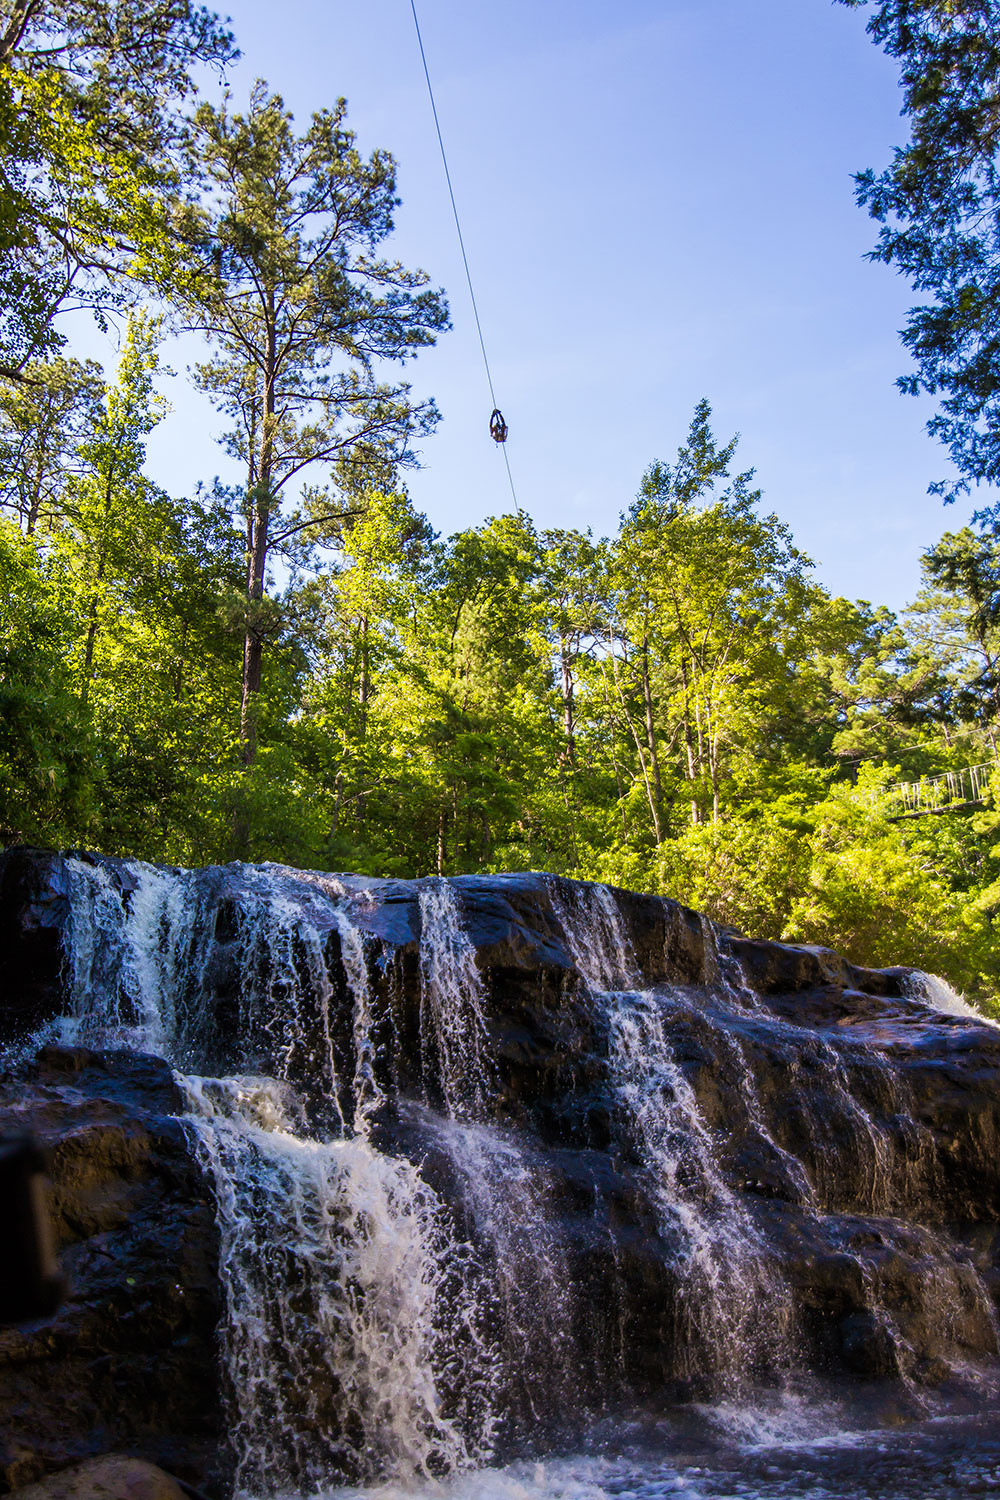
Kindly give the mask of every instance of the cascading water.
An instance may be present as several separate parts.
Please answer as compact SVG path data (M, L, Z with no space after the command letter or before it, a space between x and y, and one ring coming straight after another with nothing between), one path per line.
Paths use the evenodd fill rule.
M482 1123L467 1123L427 1113L421 1123L427 1140L448 1157L458 1180L460 1199L471 1220L475 1239L486 1258L482 1291L491 1324L501 1341L496 1395L503 1404L505 1426L523 1429L529 1423L550 1422L556 1411L583 1400L581 1360L572 1331L576 1314L568 1263L552 1229L551 1186L516 1135Z
M572 1326L575 1312L565 1263L550 1229L547 1182L516 1135L498 1130L491 1120L498 1086L489 1054L483 985L471 943L463 930L453 890L439 879L420 890L420 997L422 1054L427 1074L436 1081L432 1096L443 1100L443 1116L424 1111L423 1127L428 1138L450 1160L477 1242L486 1253L489 1272L483 1288L502 1344L504 1399L508 1425L541 1418L566 1397L566 1372L574 1362Z
M693 1091L676 1061L667 1039L661 1002L650 994L621 995L609 1014L611 1076L628 1134L648 1168L661 1236L672 1246L672 1261L680 1280L681 1339L685 1348L688 1377L711 1369L729 1376L730 1386L774 1363L774 1355L783 1353L781 1337L788 1320L788 1295L766 1268L766 1248L754 1222L725 1182Z
M791 1310L788 1289L767 1263L767 1249L756 1224L724 1180L711 1134L701 1115L696 1096L675 1057L664 1021L674 1001L670 991L637 990L638 969L612 892L605 886L580 886L568 901L555 894L553 903L562 921L568 945L594 999L603 1007L607 1027L609 1076L624 1138L646 1168L660 1233L670 1247L670 1260L679 1283L678 1316L674 1336L683 1354L684 1374L690 1379L708 1373L725 1379L732 1393L767 1369L788 1363Z
M638 971L628 938L624 930L613 892L605 885L582 885L566 888L564 883L550 885L552 905L560 921L573 959L589 988L595 993L614 993L633 988L639 981Z
M671 1044L666 1020L705 1010L704 1001L671 986L640 989L638 967L611 890L582 884L565 893L553 882L553 903L578 969L607 1017L610 1074L625 1132L648 1169L661 1232L668 1241L680 1285L678 1337L692 1371L713 1371L717 1387L736 1394L764 1371L786 1382L796 1375L798 1331L792 1288L773 1262L765 1233L727 1183L720 1161L720 1132L710 1129ZM940 1168L930 1129L918 1119L912 1097L897 1073L869 1045L842 1053L820 1038L803 1031L792 1067L803 1080L796 1136L810 1143L806 1161L787 1150L769 1127L740 1028L751 1029L762 1008L733 955L720 954L711 930L705 936L705 966L716 978L714 1006L726 1024L711 1026L714 1055L730 1063L737 1080L742 1127L756 1140L759 1157L771 1157L787 1194L819 1226L837 1206L844 1181L852 1182L865 1212L888 1219L901 1204L935 1193ZM908 1293L921 1304L923 1319L957 1349L970 1323L991 1326L996 1344L1000 1331L988 1287L969 1259L937 1258L929 1237L908 1247L923 1266L918 1286ZM872 1227L843 1230L839 1224L834 1232L843 1253L855 1263L870 1325L879 1331L888 1367L907 1380L917 1361L899 1326L878 1260L858 1251L872 1243ZM978 1015L940 981L917 973L910 982L913 996L952 1014ZM882 1124L865 1101L864 1092L876 1095Z
M885 1359L871 1370L916 1379L937 1360L946 1372L996 1334L992 1302L970 1252L933 1222L908 1225L893 1215L946 1193L940 1146L903 1073L860 1028L856 1038L768 1008L710 925L691 923L702 957L681 980L642 977L659 960L636 956L617 895L605 886L531 878L546 937L517 929L518 876L509 882L511 937L487 980L482 954L503 924L490 906L475 946L466 925L478 891L460 879L399 884L300 873L276 866L192 872L70 858L71 911L65 934L70 1013L45 1033L63 1042L154 1051L176 1068L186 1101L186 1127L216 1203L225 1312L221 1332L236 1488L242 1497L319 1495L344 1482L415 1484L476 1466L622 1407L662 1404L664 1390L715 1401L716 1418L750 1430L755 1381L785 1392L804 1372L804 1342L836 1329L837 1357ZM818 1315L801 1288L821 1257L835 1267L843 1305ZM939 1005L925 986L913 999ZM524 1494L512 1477L501 1493Z
M907 988L911 997L946 1014L969 1018L994 1026L1000 1026L1000 1022L972 1006L963 996L938 975L914 970L908 978Z
M383 1101L372 1044L372 1000L362 937L351 922L346 892L307 885L290 894L291 871L249 871L257 900L235 916L239 1067L269 1056L274 1075L180 1076L198 1156L214 1188L221 1242L221 1270L226 1312L220 1339L236 1417L231 1434L237 1493L307 1492L339 1476L428 1475L484 1459L491 1451L497 1356L494 1335L484 1327L481 1273L440 1199L411 1162L376 1149L370 1138L370 1117ZM186 1067L215 1044L209 1019L199 1039L190 1021L193 994L203 997L219 944L191 931L198 909L209 933L219 925L220 909L198 899L185 875L138 866L135 890L123 897L100 866L73 864L72 1021L61 1032L63 1040L150 1050ZM345 1128L331 1027L338 977L329 956L331 931L338 937L339 957L354 1013L353 1132Z
M295 1097L268 1079L188 1079L184 1085L201 1160L214 1186L221 1234L221 1267L227 1310L222 1332L225 1364L237 1411L233 1439L238 1494L313 1492L343 1474L372 1479L385 1471L400 1479L428 1476L489 1456L492 1352L478 1328L467 1246L456 1242L442 1205L411 1163L376 1150L364 1135L326 1143L307 1135ZM443 1393L442 1372L455 1363L454 1324L460 1324L469 1342L460 1360L461 1388Z
M197 941L196 896L192 880L183 872L169 872L143 865L135 866L135 884L127 902L106 869L72 858L67 861L73 890L67 956L70 972L71 1014L61 1026L63 1038L84 1044L131 1047L165 1055L175 1048L178 1028L177 1001L185 969L192 963L191 942Z
M437 1075L446 1115L453 1119L482 1119L490 1108L491 1082L481 984L473 948L463 933L453 892L442 879L422 888L418 899L421 919L420 955L421 1031L422 1050L429 1073Z

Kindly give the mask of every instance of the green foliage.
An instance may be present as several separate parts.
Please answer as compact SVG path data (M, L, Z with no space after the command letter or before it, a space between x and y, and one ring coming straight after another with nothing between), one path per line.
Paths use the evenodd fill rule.
M241 735L242 643L246 631L245 552L226 492L176 502L144 475L145 442L160 418L155 319L130 321L117 378L95 403L92 373L57 364L45 370L31 410L54 413L44 436L16 390L4 410L12 453L21 430L36 435L47 487L30 529L17 485L2 534L5 583L0 760L6 837L77 841L175 862L245 857L388 874L543 868L664 892L746 932L837 946L859 963L929 966L985 1001L1000 992L991 925L1000 906L1000 815L987 808L935 818L891 821L885 786L895 778L965 765L994 756L995 572L991 537L962 531L927 552L923 590L905 618L828 596L776 517L763 513L749 473L731 473L735 444L717 445L702 402L674 464L654 463L614 537L599 541L571 530L538 531L525 515L501 516L442 541L401 491L364 486L326 522L333 561L256 606L254 629L269 642L257 693L258 755L248 764Z
M0 505L27 534L53 526L64 502L67 485L78 464L78 448L95 420L104 387L97 364L58 357L45 364L28 365L24 380L0 382Z
M935 818L893 818L889 782L996 760L1000 698L1000 548L993 531L949 533L925 555L922 591L906 615L829 596L736 459L737 438L718 443L703 399L673 460L650 464L613 537L537 528L520 512L438 538L399 485L438 413L391 372L447 328L447 305L425 276L381 255L398 201L392 156L359 152L342 100L298 130L280 98L257 84L245 113L195 102L191 67L231 57L232 41L211 13L179 0L91 7L74 0L9 0L0 45L0 837L87 845L176 863L248 858L395 875L543 868L663 892L753 934L836 945L858 962L926 965L987 1002L1000 992L991 928L1000 910L1000 816L992 801ZM970 2L886 0L873 8L872 34L901 60L915 140L883 178L863 178L860 193L884 225L879 251L935 293L935 309L915 311L909 333L926 386L946 392L942 431L969 478L991 477L993 351L974 342L989 310L995 233L992 117L978 107L995 65L993 23ZM242 485L173 498L146 475L146 443L163 415L157 348L164 315L210 342L194 378L230 422L225 444L246 472ZM99 309L126 303L125 280L157 290L165 312L131 311L115 379L58 354L54 314L69 292Z
M184 128L182 108L194 91L192 69L204 63L221 67L235 56L232 38L212 13L185 0L132 0L117 5L92 4L87 0L5 0L0 13L0 372L21 379L31 362L50 356L62 341L53 320L67 298L102 309L121 301L121 277L168 279L171 265L170 206L179 191L178 148Z
M960 474L956 482L940 481L930 488L950 501L976 484L1000 481L1000 351L995 334L1000 295L1000 172L998 168L1000 124L995 102L1000 81L1000 14L992 0L873 0L868 30L874 41L901 64L902 113L910 121L910 138L880 174L869 169L856 176L858 200L881 226L872 258L896 267L929 301L910 310L902 340L913 356L917 370L896 382L905 393L926 392L940 398L940 409L927 426L945 444ZM854 8L869 0L841 0Z
M71 601L33 547L8 520L0 517L0 839L55 844L77 840L85 842L96 833L96 784L87 722L74 691L69 662L75 635Z
M202 104L196 112L187 154L191 173L204 179L208 194L177 217L177 228L191 256L191 272L177 292L183 325L208 337L214 354L197 369L198 382L233 424L226 445L248 473L241 509L246 530L247 578L241 721L244 760L249 766L256 756L267 612L268 563L275 551L294 563L308 561L311 546L334 540L352 512L351 495L392 482L398 469L415 462L412 440L430 430L438 417L432 401L413 400L408 383L377 378L374 362L404 361L432 342L448 320L442 294L427 289L427 276L376 256L376 247L391 233L395 204L395 163L385 151L363 158L345 124L346 102L317 113L300 136L281 99L257 82L246 115ZM338 488L305 488L298 509L282 514L290 484L319 466Z

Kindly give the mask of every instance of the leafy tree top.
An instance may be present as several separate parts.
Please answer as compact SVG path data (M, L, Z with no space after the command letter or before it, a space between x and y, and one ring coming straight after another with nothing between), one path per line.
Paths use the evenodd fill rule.
M929 489L951 501L980 483L1000 483L1000 15L994 0L880 0L872 6L867 28L874 42L899 63L904 115L910 123L910 138L881 173L868 169L856 175L857 198L881 227L871 258L896 267L929 302L911 308L902 337L917 366L897 381L901 391L937 395L941 405L927 429L944 443L958 471L958 479L937 481ZM867 6L870 0L840 0L852 8Z

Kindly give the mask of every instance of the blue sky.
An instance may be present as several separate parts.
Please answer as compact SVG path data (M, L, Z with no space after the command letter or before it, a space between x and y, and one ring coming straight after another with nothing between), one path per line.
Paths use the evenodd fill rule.
M825 0L602 0L508 0L502 5L455 0L417 0L498 397L510 426L508 452L520 501L540 524L612 530L653 458L671 458L700 396L710 398L719 439L742 433L739 455L832 591L901 607L917 588L919 552L967 514L926 495L927 484L948 471L943 452L922 430L931 408L897 393L892 380L908 366L896 335L911 297L891 271L864 261L875 228L853 202L852 171L885 163L903 136L895 69L869 42L862 13ZM511 507L506 472L486 430L490 404L407 0L283 0L238 0L230 12L244 58L231 80L238 99L262 75L300 118L345 94L361 148L385 147L397 156L402 203L390 249L407 263L423 266L450 296L454 330L409 368L416 389L435 396L444 417L409 485L415 501L445 533ZM178 378L164 385L175 411L149 444L149 470L177 494L225 469L220 418ZM193 352L181 344L165 356L180 371Z

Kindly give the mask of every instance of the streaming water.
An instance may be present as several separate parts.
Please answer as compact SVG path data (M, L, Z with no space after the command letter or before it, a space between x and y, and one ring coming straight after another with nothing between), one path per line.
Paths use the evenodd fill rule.
M593 997L601 1003L607 1024L609 1074L623 1138L646 1167L652 1201L679 1285L678 1319L673 1335L683 1350L681 1367L688 1376L711 1374L735 1394L766 1370L790 1364L791 1299L789 1291L768 1261L766 1244L750 1214L725 1181L714 1140L704 1120L694 1091L676 1059L666 1025L672 998L669 992L633 988L642 981L612 892L605 886L581 886L564 895L553 885L553 905L560 917L569 947Z
M295 1095L268 1079L184 1080L200 1158L214 1185L221 1233L221 1265L226 1307L222 1336L225 1364L237 1410L232 1436L237 1494L310 1493L344 1472L372 1479L387 1472L402 1480L448 1471L489 1455L492 1418L494 1353L479 1323L475 1271L468 1246L456 1240L443 1206L412 1164L376 1150L365 1136L321 1142L307 1136ZM467 1346L456 1358L457 1329Z
M341 1492L340 1500L501 1500L874 1500L955 1500L956 1496L995 1494L1000 1487L1000 1434L995 1415L930 1420L897 1431L871 1430L863 1419L838 1409L754 1413L717 1411L718 1422L672 1432L664 1422L649 1431L625 1427L616 1441L597 1441L589 1453L457 1474L432 1489L386 1485L374 1490Z
M557 1005L583 997L595 1034L595 1116L641 1191L661 1256L647 1274L670 1278L674 1369L707 1399L682 1417L628 1417L629 1290L617 1284L614 1191L603 1223L588 1217L585 1150L559 1191L550 1164L560 1145L558 1112L544 1144L529 1116L505 1112L487 991L451 882L419 881L414 932L418 998L410 1015L370 917L378 901L361 882L267 866L191 873L130 864L118 870L74 858L66 959L72 1005L49 1035L93 1046L125 1046L161 1054L176 1068L187 1103L186 1126L215 1196L225 1311L220 1337L228 1386L236 1493L246 1498L350 1494L489 1500L659 1500L660 1496L861 1498L853 1469L830 1462L831 1434L851 1428L843 1408L805 1395L795 1298L769 1247L768 1215L793 1204L809 1234L840 1234L838 1253L856 1264L865 1307L907 1378L917 1359L897 1325L891 1269L904 1256L918 1269L904 1284L934 1342L959 1358L993 1305L970 1259L890 1215L932 1183L937 1159L905 1087L873 1046L831 1042L787 1022L781 1063L800 1112L790 1136L762 1087L776 1023L707 930L704 985L644 984L613 890L554 880L548 889L577 971ZM555 1430L572 1414L590 1455L497 1467L498 1444ZM738 1151L774 1166L777 1203L739 1191ZM416 1033L414 1098L401 1098L389 1056ZM607 1234L607 1284L582 1292L576 1271ZM730 1114L713 1116L706 1058L727 1084ZM841 1179L863 1184L855 1218L837 1214ZM939 1493L905 1487L896 1463L877 1492L888 1497ZM929 978L920 995L941 1010L947 1007ZM876 1440L861 1434L855 1443L870 1456Z
M908 979L908 992L912 998L927 1004L943 1013L976 1020L996 1027L1000 1026L1000 1021L987 1015L969 1003L964 996L937 975L913 970Z
M569 1404L581 1405L588 1394L583 1387L583 1355L574 1336L576 1309L569 1265L552 1228L555 1213L550 1182L521 1139L492 1125L468 1124L428 1114L422 1122L427 1139L449 1158L461 1185L461 1199L470 1216L476 1243L484 1248L488 1273L484 1283L492 1326L500 1330L506 1424L517 1430L564 1415Z
M229 946L236 966L238 1066L270 1057L273 1075L181 1076L197 1153L213 1187L219 1224L225 1315L220 1335L235 1417L230 1436L238 1494L308 1493L338 1475L410 1477L440 1473L487 1458L492 1448L499 1363L496 1333L486 1327L487 1296L471 1244L459 1235L444 1204L410 1161L379 1150L370 1140L370 1119L384 1099L372 1037L372 998L363 938L349 917L342 888L293 881L287 871L248 871L256 900L238 910ZM221 955L213 938L192 943L191 920L199 902L186 878L137 865L135 890L123 898L103 868L76 861L73 867L72 975L73 1013L63 1039L150 1050L187 1064L200 1046L182 1017ZM344 1124L331 1025L342 970L353 1010L353 1130ZM463 958L452 912L439 900L431 911L444 911L442 942L427 940L447 980ZM221 912L209 902L200 908L208 931L216 932ZM447 1014L430 980L435 1015Z
M786 1389L798 1378L796 1309L791 1288L770 1257L767 1242L749 1209L728 1185L721 1163L722 1138L705 1121L697 1096L675 1056L670 1020L690 1020L696 1000L666 985L645 989L612 892L605 887L550 882L552 902L578 969L607 1016L609 1069L626 1135L647 1165L660 1225L681 1284L679 1335L691 1371L714 1370L718 1389L737 1395L767 1371ZM921 1267L905 1293L921 1307L922 1319L950 1349L956 1370L972 1326L991 1327L994 1348L1000 1337L993 1300L979 1271L927 1231L905 1234L890 1217L938 1186L938 1160L929 1128L917 1119L912 1097L901 1078L871 1046L838 1048L804 1030L792 1063L796 1097L803 1101L794 1136L811 1144L805 1161L790 1155L767 1126L756 1080L735 1026L762 1013L734 959L706 940L706 977L716 982L710 1006L722 1011L723 1025L708 1020L708 992L702 997L702 1023L711 1027L713 1059L729 1059L738 1077L744 1129L755 1140L759 1159L776 1158L788 1194L855 1265L867 1318L864 1336L883 1348L886 1367L908 1381L918 1360L893 1312L901 1290L892 1280L892 1254L901 1251ZM848 1182L862 1210L885 1219L884 1227L835 1217ZM937 994L941 981L923 983L920 991ZM879 1119L864 1094L877 1098Z
M576 965L593 994L612 993L633 988L640 982L638 968L613 892L605 885L551 881L549 887L553 909L560 921L570 951Z
M661 1234L671 1247L671 1261L680 1283L680 1316L676 1336L684 1345L685 1374L692 1376L712 1370L734 1392L786 1356L791 1309L789 1292L768 1264L766 1245L749 1213L724 1180L711 1136L703 1121L693 1089L677 1063L667 1037L662 1006L654 995L642 992L614 997L608 1011L610 1072L624 1128L647 1168Z
M502 1351L506 1426L517 1428L551 1414L558 1403L581 1398L581 1390L567 1391L567 1372L573 1367L573 1301L568 1271L553 1232L546 1175L531 1160L530 1143L490 1122L498 1086L490 1056L483 986L473 947L462 926L454 892L444 880L428 882L419 894L421 1033L426 1078L437 1080L428 1097L443 1100L444 1115L410 1110L410 1117L419 1120L427 1137L450 1161L461 1186L461 1197L489 1269L488 1290L492 1323L498 1328Z
M427 1076L435 1079L447 1116L453 1119L481 1119L489 1113L493 1093L481 980L472 946L462 928L453 891L442 878L424 884L418 897L421 922L420 953L421 1041Z
M190 875L138 864L134 868L134 888L126 899L105 869L70 857L66 864L72 883L68 954L71 976L71 1013L60 1026L63 1039L83 1044L116 1045L167 1055L176 1039L177 999L185 969L191 961L191 945L197 942L196 893Z

